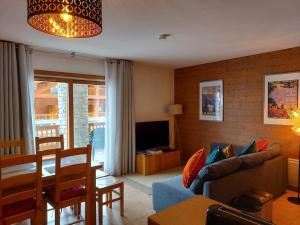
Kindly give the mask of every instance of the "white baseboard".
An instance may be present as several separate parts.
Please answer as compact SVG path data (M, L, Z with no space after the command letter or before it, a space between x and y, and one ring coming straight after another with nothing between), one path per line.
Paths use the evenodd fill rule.
M298 171L299 161L300 160L296 159L289 158L288 161L288 182L290 186L297 187L298 183Z

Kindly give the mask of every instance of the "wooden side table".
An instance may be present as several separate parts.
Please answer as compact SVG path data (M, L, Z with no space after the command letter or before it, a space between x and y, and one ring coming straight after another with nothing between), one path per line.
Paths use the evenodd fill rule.
M205 225L206 221L206 211L208 207L214 204L221 204L213 200L202 196L201 194L197 196L166 209L149 217L148 218L148 225L181 225L185 224L190 225Z
M123 181L121 181L112 176L107 176L96 180L97 202L98 200L99 225L103 225L103 206L106 205L112 208L112 203L118 201L120 201L120 215L124 217L124 185ZM107 196L106 201L103 201L103 196L105 195ZM113 193L117 194L117 198L113 198Z

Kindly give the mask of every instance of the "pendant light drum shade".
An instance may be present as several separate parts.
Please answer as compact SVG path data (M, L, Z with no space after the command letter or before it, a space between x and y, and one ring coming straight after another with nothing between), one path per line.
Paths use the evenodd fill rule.
M30 25L34 28L40 31L48 34L70 38L86 38L95 36L99 35L102 31L102 0L27 0L27 20Z

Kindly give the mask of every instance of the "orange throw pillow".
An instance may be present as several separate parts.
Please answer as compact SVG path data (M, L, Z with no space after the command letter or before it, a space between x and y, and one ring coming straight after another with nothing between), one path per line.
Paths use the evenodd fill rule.
M183 172L182 183L184 187L189 188L195 178L200 170L205 165L206 157L205 149L203 148L199 150L191 156L186 165L184 168Z
M261 140L257 142L256 145L256 152L259 152L265 150L269 147L269 142L266 140Z

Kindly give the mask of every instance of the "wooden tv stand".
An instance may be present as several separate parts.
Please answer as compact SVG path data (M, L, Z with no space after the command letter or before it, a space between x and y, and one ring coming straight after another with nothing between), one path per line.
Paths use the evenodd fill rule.
M168 152L164 152L160 154L154 155L142 154L138 154L136 157L136 172L144 175L148 175L152 174L165 170L180 166L180 151L176 150L174 151Z

